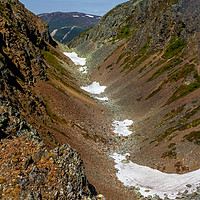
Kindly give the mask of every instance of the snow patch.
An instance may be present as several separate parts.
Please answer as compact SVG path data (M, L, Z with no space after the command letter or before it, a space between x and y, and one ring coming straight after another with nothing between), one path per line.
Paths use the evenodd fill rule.
M84 15L91 18L94 18L94 16L90 15L86 14L88 15Z
M114 121L112 125L113 125L115 129L114 130L114 131L112 132L117 133L120 135L127 136L133 133L131 132L133 131L128 130L128 127L132 125L133 123L133 121L131 120L125 119L127 120L121 121Z
M70 31L67 32L64 36L62 40L64 40L71 32L75 27L76 27L78 26L74 26L72 27L71 27Z
M83 86L80 88L90 93L95 94L100 94L104 92L106 88L106 86L99 86L101 85L97 82L93 82L93 83L87 86L88 87L83 87Z
M116 163L115 167L118 171L117 176L120 181L124 183L125 186L130 186L139 187L141 191L139 191L142 195L146 197L150 195L155 196L156 194L162 198L164 198L167 193L169 199L174 199L179 196L178 193L183 193L186 189L190 193L196 192L197 187L200 185L200 169L192 172L180 175L178 174L170 174L164 173L154 169L136 164L126 159L126 156L130 156L130 154L121 155L116 153L114 153L111 157L115 159L115 163ZM185 186L189 184L189 187Z
M68 56L75 64L75 65L79 65L84 66L86 63L86 58L82 58L78 57L78 55L74 52L70 53L64 52L64 55Z
M54 29L50 35L52 36L50 37L54 37L58 30L59 29L55 29L55 31Z
M79 18L79 16L77 15L73 15L74 18Z
M87 74L87 66L83 67L81 67L80 66L79 71L85 74Z
M109 100L108 97L101 97L103 98L99 97L94 97L97 99L103 101L108 101Z

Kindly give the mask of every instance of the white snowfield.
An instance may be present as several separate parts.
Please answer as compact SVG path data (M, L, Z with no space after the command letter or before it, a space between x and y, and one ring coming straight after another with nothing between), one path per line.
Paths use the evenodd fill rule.
M82 58L78 57L78 55L74 52L70 53L64 52L64 54L70 58L75 64L75 65L79 65L84 66L86 63L86 58Z
M198 186L200 186L200 169L192 172L180 175L178 174L170 174L164 173L159 171L145 166L141 166L127 160L125 157L131 155L129 154L122 155L115 153L111 157L115 159L115 163L116 163L115 167L118 171L117 174L118 179L126 186L134 186L140 188L139 192L146 197L150 195L152 196L159 195L163 199L167 193L168 198L173 199L179 196L178 193L182 193L186 190L188 190L188 193L192 193L196 191ZM185 185L190 185L188 186Z
M127 120L121 121L114 121L112 125L114 126L114 130L113 132L118 134L120 135L127 136L133 133L131 132L133 131L128 130L128 127L132 125L133 123L133 121L131 120L125 119Z
M78 18L80 16L77 15L73 15L74 18Z
M97 82L93 82L93 83L85 87L81 86L83 87L80 88L92 94L100 94L104 92L106 88L106 86L99 86L101 85Z

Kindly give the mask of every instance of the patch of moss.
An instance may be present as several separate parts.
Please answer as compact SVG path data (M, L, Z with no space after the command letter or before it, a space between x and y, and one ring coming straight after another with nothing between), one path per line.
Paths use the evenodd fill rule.
M169 59L173 57L182 51L183 49L186 45L186 41L183 39L178 39L180 38L176 39L173 41L172 39L171 43L170 43L165 51L165 53L161 56L165 59Z
M191 142L193 142L198 145L200 145L200 131L194 131L184 136L183 138Z

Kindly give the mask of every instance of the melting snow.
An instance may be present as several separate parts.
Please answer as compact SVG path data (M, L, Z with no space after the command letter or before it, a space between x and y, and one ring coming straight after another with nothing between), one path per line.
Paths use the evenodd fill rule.
M127 120L121 121L115 121L114 120L113 125L115 129L114 128L114 133L118 133L120 135L127 136L133 133L131 132L133 131L128 130L128 126L130 126L134 123L133 122L132 120L125 119Z
M99 86L101 85L97 82L93 82L93 83L89 85L86 87L82 87L80 88L90 93L95 94L99 94L104 92L106 88L106 86Z
M103 101L108 101L108 97L101 97L103 98L99 97L94 97L97 99Z
M91 18L94 18L94 16L90 15L84 15Z
M78 57L78 55L74 52L70 53L64 52L64 54L70 58L76 65L79 65L84 66L86 63L86 58L82 58Z
M125 186L133 186L141 188L139 192L146 197L149 195L153 196L157 194L162 198L164 198L166 193L169 198L173 199L177 197L179 192L182 193L186 190L190 193L195 192L197 187L200 185L200 169L192 172L180 175L178 174L170 174L164 173L154 169L144 166L138 165L132 162L127 160L126 156L130 154L123 155L119 155L121 154L114 153L111 157L115 159L115 163L116 163L115 167L118 171L117 176L120 181L124 183ZM189 187L185 186L189 184Z
M85 67L81 67L80 66L79 71L85 74L87 74L87 67L86 66Z

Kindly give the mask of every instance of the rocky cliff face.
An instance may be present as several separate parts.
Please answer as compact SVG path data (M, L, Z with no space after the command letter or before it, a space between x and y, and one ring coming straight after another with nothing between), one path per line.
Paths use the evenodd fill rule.
M135 121L133 129L136 132L128 140L128 148L132 153L132 157L133 161L166 171L175 171L180 172L199 168L198 164L193 164L200 158L193 153L199 151L199 126L200 122L199 115L200 74L199 57L200 52L199 47L200 36L199 32L200 14L200 7L199 0L188 1L170 0L172 1L131 0L116 7L104 16L96 26L75 38L69 43L69 47L76 49L79 54L89 57L87 65L90 66L91 72L90 76L92 80L98 81L102 84L108 86L107 93L121 108L124 115L131 116ZM132 143L133 138L137 143L137 147Z
M96 190L87 180L85 174L84 166L79 154L68 145L61 146L62 143L57 140L53 134L56 129L50 129L57 119L48 106L43 96L37 93L36 86L40 87L49 81L47 68L53 69L56 62L52 61L53 56L50 52L56 44L49 35L47 24L42 20L29 11L17 0L4 0L0 2L0 141L0 163L1 167L0 174L0 195L2 199L84 199L89 198L96 199ZM69 60L61 57L66 66ZM57 64L56 66L62 67Z

